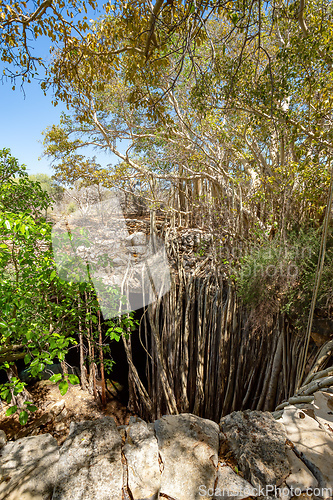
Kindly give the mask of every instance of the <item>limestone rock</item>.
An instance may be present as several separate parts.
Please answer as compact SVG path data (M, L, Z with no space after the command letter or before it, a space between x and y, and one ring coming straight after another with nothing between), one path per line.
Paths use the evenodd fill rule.
M295 446L299 452L303 454L306 460L315 466L320 472L319 488L333 488L333 436L322 429L317 421L307 415L301 410L291 405L284 409L283 417L278 421L284 424L288 438Z
M147 423L140 419L135 420L132 416L130 422L126 430L126 442L123 450L127 463L128 476L127 479L128 487L131 493L133 500L140 500L144 499L155 500L159 499L159 492L161 484L161 475L159 463L159 458L157 442L153 429L147 427Z
M56 480L57 466L59 458L59 450L56 440L49 434L45 434L36 436L23 438L9 443L1 449L0 466L0 500L50 500L53 488Z
M211 500L211 496L201 492L214 488L214 484L218 459L218 450L219 442L218 437L219 429L217 423L189 414L163 416L160 420L155 421L155 430L162 462L161 492L175 500Z
M219 464L217 472L217 483L216 481L214 500L224 499L225 500L241 500L250 496L256 496L254 489L251 484L233 471L230 467L223 464Z
M120 257L116 257L112 259L112 263L114 267L119 267L124 266L126 265L126 261Z
M322 427L333 437L333 395L327 392L318 391L314 395L314 405L313 403L315 417Z
M304 492L308 489L312 489L318 487L318 482L313 475L306 466L295 454L291 449L287 449L287 454L290 465L291 470L291 474L286 478L286 484L294 490L299 489Z
M131 252L129 253L142 255L145 254L147 251L147 247L142 245L136 245L138 246L134 246L128 247L128 250Z
M220 427L214 422L189 414L165 416L149 425L137 417L132 417L128 426L116 426L114 420L108 417L97 420L71 424L69 435L60 451L53 437L47 434L25 438L5 444L0 451L0 500L118 500L130 498L134 500L157 500L163 497L175 500L237 500L257 496L290 500L291 491L302 491L304 495L319 488L323 498L328 498L333 487L333 438L331 430L323 425L324 420L330 426L330 399L320 392L311 408L301 409L291 406L285 407L282 418L277 422L269 412L252 411L236 412L221 419ZM233 452L245 480L225 464L218 463L219 444L223 453L225 446ZM311 410L311 417L304 412Z
M0 430L0 449L4 446L6 445L7 441L7 437L4 431L2 430Z
M70 433L60 451L57 482L53 494L52 500L120 500L122 496L121 438L113 418L107 417L97 420L77 423L71 422Z
M135 232L127 237L125 240L127 245L131 245L136 246L146 245L146 234L142 232Z
M225 437L228 446L233 453L244 476L251 484L257 488L265 488L268 486L279 486L289 474L290 468L286 452L286 434L283 426L273 418L271 414L267 412L253 411L247 410L243 411L234 412L221 419L220 424L220 428Z

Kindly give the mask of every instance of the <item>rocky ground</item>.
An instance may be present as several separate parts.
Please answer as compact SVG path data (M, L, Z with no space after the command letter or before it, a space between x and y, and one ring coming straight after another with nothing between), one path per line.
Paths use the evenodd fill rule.
M47 380L42 380L28 388L33 401L38 408L36 412L32 414L26 426L21 426L18 413L7 418L5 414L8 406L3 403L3 408L0 414L0 427L6 434L9 439L16 439L19 437L50 433L57 441L59 445L63 443L68 435L70 423L85 420L92 420L107 416L113 417L117 425L123 425L128 424L130 416L134 414L129 412L124 404L114 395L113 397L109 394L107 405L104 409L95 401L93 396L88 392L81 389L79 385L74 386L69 383L69 388L66 394L62 396L57 385L52 383Z
M60 447L50 434L24 437L6 443L6 436L0 431L0 500L219 500L240 500L248 498L263 500L306 500L333 499L333 445L332 414L333 396L330 392L318 391L311 404L287 405L277 420L268 412L246 410L234 412L222 418L219 424L190 414L164 416L153 423L147 423L136 417L130 417L128 425L117 425L113 418L107 417L71 423L68 437ZM60 401L52 407L60 409L64 402Z

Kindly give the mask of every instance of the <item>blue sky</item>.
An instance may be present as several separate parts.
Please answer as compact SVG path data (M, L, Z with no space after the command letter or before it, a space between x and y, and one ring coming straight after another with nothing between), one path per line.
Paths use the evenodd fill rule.
M42 132L46 127L59 122L61 111L68 111L63 103L55 107L51 104L52 94L51 90L45 97L37 81L33 81L29 84L25 83L24 92L20 89L20 84L16 85L16 89L12 90L13 85L9 80L0 85L0 149L5 147L11 149L11 154L18 159L20 164L25 164L30 174L40 173L53 174L48 158L41 158L43 153L42 138ZM43 57L48 57L49 44L48 39L39 40L35 44L37 53ZM97 152L93 152L97 157L97 161L104 165L112 161L111 157L99 156ZM99 13L88 9L88 18L97 18ZM0 75L3 71L3 67L0 62Z
M0 124L0 148L6 147L11 149L11 154L19 160L20 164L26 164L29 173L45 173L51 175L53 173L48 159L42 157L40 161L37 159L42 156L43 149L42 142L42 131L48 126L59 122L60 115L61 111L65 111L65 105L59 105L55 108L51 103L52 97L51 93L45 97L36 80L29 84L24 84L25 96L18 85L13 92L11 83L9 82L0 85L0 110L1 115Z
M13 92L11 82L0 84L0 149L5 147L10 148L12 156L16 157L20 164L25 164L29 174L44 173L52 176L53 172L49 159L42 157L43 151L43 147L42 143L43 139L42 132L50 125L59 123L61 111L69 113L65 105L60 103L55 107L51 104L52 98L51 92L45 96L37 81L33 81L24 85L25 97L18 85ZM113 155L100 154L96 151L89 148L86 153L92 156L96 156L97 160L104 166L108 164L118 162Z

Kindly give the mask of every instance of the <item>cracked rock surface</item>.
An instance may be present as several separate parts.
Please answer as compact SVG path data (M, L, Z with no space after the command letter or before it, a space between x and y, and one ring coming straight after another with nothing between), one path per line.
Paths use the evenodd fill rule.
M215 487L215 493L214 500L222 499L227 500L241 500L250 496L255 496L255 491L251 484L233 471L229 466L220 463L218 467L217 474L217 481Z
M271 485L281 485L291 471L286 453L286 433L282 424L274 419L270 412L265 412L245 410L232 413L221 419L220 424L221 431L224 435L230 449L233 453L241 470L243 471L245 479L257 488L265 488Z
M302 461L295 454L292 449L287 450L287 454L291 469L291 473L286 480L286 484L291 488L295 490L300 488L302 490L310 488L312 489L318 487L318 482L313 475Z
M161 492L175 500L201 499L205 500L212 497L205 494L200 494L200 487L205 485L205 489L214 488L218 459L219 437L219 428L217 424L209 420L198 417L191 414L165 416L155 422L155 429L159 450L163 464L163 470L161 478ZM202 487L201 492L205 493Z
M50 500L57 475L57 465L59 458L59 450L56 440L49 434L26 437L13 442L9 442L1 449L0 468L0 500Z
M332 401L319 394L312 408L301 409L290 406L284 409L283 417L277 422L269 412L249 411L234 412L221 419L220 426L214 422L191 414L169 415L149 424L139 418L131 417L129 425L117 427L112 417L106 417L101 419L71 424L70 433L60 449L50 434L27 437L9 442L0 449L0 500L218 500L241 500L249 497L256 498L292 500L292 490L298 489L305 494L308 488L329 488L333 486L333 435L330 424ZM237 464L233 471L221 455L227 457L231 451ZM283 493L262 493L259 489L267 486L280 488ZM320 498L330 498L331 494L323 492ZM2 435L3 443L7 439Z
M81 500L85 499L104 500L119 500L122 487L121 438L113 418L107 417L102 419L71 424L70 433L60 451L57 480L51 500Z
M147 423L142 420L131 417L130 422L126 429L126 439L123 451L126 460L127 468L127 486L131 493L133 500L147 499L152 500L158 499L161 485L161 475L159 463L159 456L157 440L154 433L154 430L148 427Z
M308 468L313 468L312 472L317 476L318 486L321 488L328 488L333 489L333 433L326 432L315 419L309 416L301 410L291 405L286 408L280 421L284 424L288 438L294 445L296 452L300 454ZM332 495L323 495L328 498Z

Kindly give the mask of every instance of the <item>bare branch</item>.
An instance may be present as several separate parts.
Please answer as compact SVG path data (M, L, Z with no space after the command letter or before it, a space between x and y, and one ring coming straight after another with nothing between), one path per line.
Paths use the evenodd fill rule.
M305 1L306 0L300 0L298 14L298 21L302 31L304 35L308 35L308 29L306 23L304 19Z

